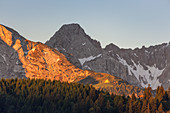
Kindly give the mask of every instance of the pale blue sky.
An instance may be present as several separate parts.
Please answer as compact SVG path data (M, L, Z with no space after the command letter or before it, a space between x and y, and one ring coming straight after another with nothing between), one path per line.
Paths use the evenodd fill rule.
M148 46L170 41L170 0L0 0L0 24L3 24L13 28L26 38L30 40L44 42L50 38L63 24L78 23L82 26L86 33L94 39L100 41L103 47L111 42L117 45L122 48L130 48L140 47L143 45Z

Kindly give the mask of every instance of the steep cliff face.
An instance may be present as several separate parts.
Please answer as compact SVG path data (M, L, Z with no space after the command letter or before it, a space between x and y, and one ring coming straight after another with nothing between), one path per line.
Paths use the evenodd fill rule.
M65 56L57 50L39 42L34 42L27 40L18 34L17 32L10 28L0 25L0 48L1 46L0 55L0 78L9 78L13 77L26 78L30 78L52 80L57 80L69 82L81 82L79 83L87 82L90 84L96 85L94 86L99 89L106 89L111 92L117 94L124 94L128 95L134 92L138 94L142 94L143 90L137 87L135 87L123 81L123 80L108 74L103 73L99 73L92 71L79 69L77 66L75 66L67 60ZM86 77L91 77L96 81L98 81L94 84L94 82L92 81L86 81L89 79ZM102 81L109 78L113 79L108 83L109 82L105 83ZM91 42L95 43L95 47L100 47L96 41ZM120 87L118 86L120 86L126 89L127 90L122 91ZM79 60L77 58L77 62L80 64ZM93 51L97 51L95 48ZM114 88L116 84L117 88ZM72 57L73 55L68 54ZM99 86L102 84L102 87Z
M102 49L99 42L94 40L90 38L78 24L69 24L61 27L61 29L55 33L53 37L45 43L47 45L57 49L64 54L71 54L74 59L74 60L70 59L68 55L67 59L77 66L85 70L86 69L92 70L98 72L107 73L121 78L136 86L143 87L147 87L149 83L153 89L156 89L158 85L163 85L166 90L170 85L170 71L169 67L170 63L170 52L169 54L170 48L170 44L168 43L163 44L154 46L147 48L143 46L141 49L137 48L133 50L131 49L121 49L115 45L114 44L110 44L106 46L106 47Z

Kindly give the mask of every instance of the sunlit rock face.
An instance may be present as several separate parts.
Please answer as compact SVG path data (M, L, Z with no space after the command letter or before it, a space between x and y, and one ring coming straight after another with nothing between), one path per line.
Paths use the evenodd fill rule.
M111 43L104 48L101 48L100 44L101 43L97 41L90 38L78 24L69 24L67 25L63 25L45 44L54 48L58 50L67 56L67 59L75 65L85 70L85 69L92 70L98 72L106 73L119 77L136 86L143 87L147 87L149 83L153 89L154 89L158 88L156 87L162 85L166 90L170 85L170 49L170 43L166 43L159 45L151 46L147 48L143 46L141 49L137 48L133 50L131 49L122 49Z
M37 78L54 80L58 80L62 81L73 82L78 76L82 76L84 77L88 75L88 72L84 71L81 70L73 65L68 61L67 60L64 55L57 51L41 43L36 43L34 47L30 50L28 52L26 56L24 57L21 58L21 61L22 61L24 65L23 65L26 70L26 77L31 78ZM23 61L22 59L23 58Z
M45 45L39 42L34 42L27 40L21 36L15 31L9 28L5 27L1 25L0 27L1 29L0 33L1 41L1 45L0 45L4 50L1 49L3 53L5 51L7 54L1 54L0 58L2 63L1 64L1 70L4 70L1 77L3 77L8 78L4 76L6 75L10 75L6 72L11 72L11 74L11 76L18 76L13 73L10 71L12 70L7 67L9 64L13 69L14 67L14 72L21 71L20 74L22 71L27 78L47 79L65 81L69 82L73 82L79 76L85 77L88 76L89 72L88 71L84 71L76 67L69 62L65 57L65 56L56 50ZM16 59L8 58L8 52L9 53L13 55L12 57L16 57ZM21 66L13 66L13 62L16 64L16 62L20 62ZM10 61L6 61L7 57ZM14 61L12 62L13 59Z
M7 45L11 46L13 42L12 39L12 33L5 28L5 27L0 25L0 36L2 41L3 39L4 43L5 41Z

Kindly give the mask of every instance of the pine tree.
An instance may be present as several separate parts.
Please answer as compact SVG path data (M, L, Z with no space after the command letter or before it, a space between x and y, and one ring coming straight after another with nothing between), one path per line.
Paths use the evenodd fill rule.
M110 106L110 102L111 101L107 100L106 107L106 113L111 113L112 111L111 104Z
M90 90L89 97L90 95L90 99L94 100L92 101L96 100L96 95L95 88L92 87Z
M95 110L92 106L89 110L89 113L95 113Z
M160 113L164 113L162 102L158 108L158 112Z
M168 87L167 94L168 94L168 98L170 98L170 87Z
M148 88L145 88L144 93L144 99L148 101L152 96L152 92L151 94L152 88L151 89L150 84L148 84Z
M99 104L98 104L100 108L104 107L104 98L103 93L100 93L98 99L97 99Z
M147 112L150 113L150 104L148 102L147 108Z
M158 99L159 103L162 101L165 93L165 91L163 87L164 86L158 86L157 91L156 89L156 94L155 99Z
M150 109L151 113L152 113L156 112L157 108L157 101L153 98L152 97L149 101L150 105Z
M133 102L136 101L136 97L134 91L132 94L132 98L131 96Z
M132 113L133 113L132 103L132 99L130 99L129 103L128 101L129 105L129 111L127 112Z
M137 105L137 111L135 112L140 113L141 113L141 106L142 108L140 100Z
M147 111L147 100L143 100L143 105L142 106L141 113L146 113Z

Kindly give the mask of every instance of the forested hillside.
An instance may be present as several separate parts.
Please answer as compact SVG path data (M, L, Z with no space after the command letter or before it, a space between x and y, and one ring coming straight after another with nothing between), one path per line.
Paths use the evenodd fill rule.
M144 92L144 97L140 99L141 98L136 98L134 92L131 97L128 97L110 94L107 92L97 90L92 86L75 83L71 83L56 81L47 81L40 79L34 80L36 79L0 79L0 112L3 113L112 113L117 113L121 112L132 113L143 113L147 112L156 113L154 112L161 113L170 110L170 91L164 91L164 87L158 87L156 93L155 97L152 96L151 91L151 87L146 88Z

